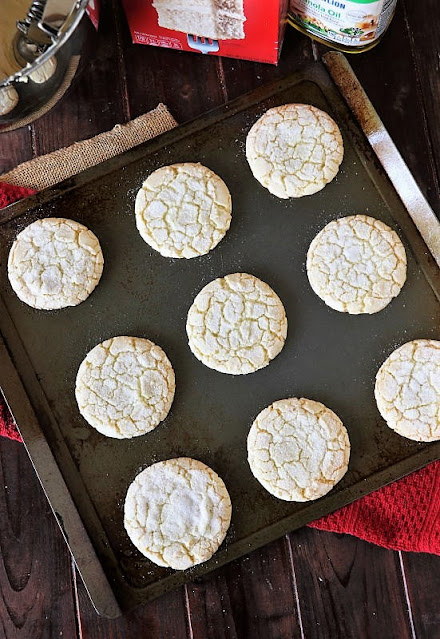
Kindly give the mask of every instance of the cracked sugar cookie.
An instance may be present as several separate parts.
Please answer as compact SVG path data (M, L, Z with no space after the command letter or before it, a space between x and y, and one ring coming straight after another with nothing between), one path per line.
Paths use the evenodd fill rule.
M80 412L87 422L102 434L119 439L140 436L152 430L167 416L174 398L175 386L175 377L171 363L162 349L147 339L123 336L118 336L107 340L94 347L87 355L81 364L77 373L75 395Z
M53 310L77 305L86 299L98 284L102 273L104 260L99 242L94 233L76 221L60 218L44 218L34 222L19 233L10 250L8 261L8 275L13 290L21 300L30 306L38 309Z
M347 432L338 416L323 404L309 399L289 398L275 402L261 412L252 425L247 439L248 460L252 473L267 491L281 500L302 502L317 499L329 492L347 471L350 452L350 444Z
M306 266L310 284L315 293L330 307L338 311L354 314L373 314L385 308L399 293L406 279L406 254L402 243L397 234L383 222L365 215L355 215L334 220L324 227L313 240L308 250Z
M313 194L320 190L336 176L343 158L343 140L338 126L328 114L310 105L300 104L287 104L269 109L251 128L246 139L246 156L254 177L273 194L280 198L300 197Z
M215 280L206 285L196 297L188 313L186 328L191 351L205 365L220 372L236 375L254 372L266 366L283 348L287 333L287 320L284 308L280 299L268 285L252 275L244 273L235 273Z
M136 223L139 233L147 243L165 257L184 258L191 258L206 254L220 242L229 228L231 220L231 196L224 182L213 172L200 164L184 163L162 167L155 171L146 179L137 195L135 205Z
M141 553L158 565L183 570L208 560L217 550L224 539L230 524L232 507L228 492L222 479L210 468L201 462L190 458L181 457L156 463L142 471L131 484L126 495L124 514L124 526L131 540Z
M379 411L389 427L402 436L416 441L425 442L440 440L440 341L425 339L420 339L406 343L393 352L386 360L377 373L375 387L375 397Z
M12 85L8 85L0 88L0 116L4 116L13 110L17 105L19 101L19 96L16 90ZM0 75L2 73L0 68Z

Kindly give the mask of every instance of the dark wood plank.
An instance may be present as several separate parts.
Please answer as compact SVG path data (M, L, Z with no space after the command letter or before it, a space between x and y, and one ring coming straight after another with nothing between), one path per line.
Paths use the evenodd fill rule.
M73 590L70 567L70 555L23 446L19 443L0 438L0 538L0 636L6 639L30 639L60 637L71 639L77 637Z
M423 12L417 10L415 3L405 0L402 4L403 10L410 36L409 42L414 60L417 74L417 87L424 110L420 113L419 119L423 119L431 143L429 148L424 148L426 156L433 158L436 174L436 187L437 201L432 203L438 215L440 215L440 132L438 124L440 97L439 53L440 39L440 24L438 3L434 0L426 0L423 5ZM420 147L416 162L420 160L421 152L424 147ZM428 15L434 19L427 19Z
M414 620L415 632L418 639L434 639L440 636L440 608L439 604L440 582L440 557L421 553L402 553L402 561L407 584L408 596Z
M236 639L240 636L237 631L224 570L220 570L208 577L203 578L186 586L191 631L193 639ZM240 618L245 617L245 613L241 611Z
M7 133L0 133L0 175L10 170L20 163L28 160L32 158L33 154L31 131L31 127L23 127L14 131Z
M222 77L228 99L230 100L263 85L294 72L302 65L313 60L313 54L311 40L294 29L287 28L282 50L282 54L278 66L226 58L221 58L222 70Z
M353 537L322 532L314 529L303 529L290 535L294 569L296 577L304 636L308 639L321 639L325 637L350 639L369 638L405 639L412 637L411 624L408 612L398 553L376 547Z
M91 603L81 580L77 575L76 582L78 597L80 638L85 639L135 639L143 637L154 639L192 639L190 632L186 610L185 592L183 587L167 594L152 602L138 607L134 610L115 620L109 620L98 616Z
M407 3L414 15L411 19L411 29L406 19L403 3L398 2L396 14L390 27L383 39L374 49L364 55L351 56L349 60L360 81L421 188L433 207L439 212L439 194L434 153L439 153L439 131L436 123L440 96L440 81L438 77L438 65L437 52L440 39L439 24L435 20L433 28L426 29L426 17L429 13L429 9L424 7L423 18L418 14L418 22L422 31L419 40L431 38L420 51L422 58L416 65L413 53L413 25L416 20L417 9L411 2ZM437 148L430 143L429 135L432 129L436 130ZM431 89L426 88L429 76L433 78ZM432 16L436 10L431 0ZM428 128L426 117L430 118L430 132ZM432 72L425 71L431 65ZM425 98L421 94L422 85ZM433 92L426 96L428 90ZM438 80L434 83L434 75Z
M266 546L212 574L206 576L187 586L191 626L194 639L276 639L301 637L301 627L299 618L289 551L285 538Z

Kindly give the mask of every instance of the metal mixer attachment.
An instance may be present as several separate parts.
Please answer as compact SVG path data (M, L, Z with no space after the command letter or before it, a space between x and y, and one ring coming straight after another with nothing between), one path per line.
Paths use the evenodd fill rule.
M14 17L8 33L8 55L9 67L15 70L9 76L0 78L0 131L28 123L53 106L65 93L75 75L83 48L94 32L89 20L84 17L89 0L20 0L20 7L25 6L26 17L18 21L15 31ZM10 2L18 6L18 0L0 0L1 6ZM14 64L13 57L18 64Z
M17 33L14 39L14 55L21 66L34 62L50 45L55 44L62 35L69 27L74 15L74 11L78 4L77 0L33 0L27 15L25 19L17 21Z

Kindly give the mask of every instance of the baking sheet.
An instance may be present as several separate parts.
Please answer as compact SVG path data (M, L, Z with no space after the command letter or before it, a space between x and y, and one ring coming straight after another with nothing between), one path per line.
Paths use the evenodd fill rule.
M94 603L103 614L117 614L117 605L104 605L101 579L93 580L101 568L123 610L147 600L243 554L439 457L440 444L421 444L404 439L386 427L374 403L374 375L386 357L399 345L414 338L440 338L440 274L422 239L323 66L317 62L287 79L256 91L220 109L4 211L0 222L2 271L0 329L5 347L0 358L0 384L16 418L33 462L53 506L64 524L64 531ZM208 464L224 479L233 503L233 520L224 545L211 560L182 574L156 566L134 549L123 528L123 502L127 488L137 473L153 462L181 455L194 457ZM290 396L303 396L323 402L339 415L348 429L352 450L348 473L331 493L315 502L298 504L276 501L253 477L246 462L246 437L253 419L268 403ZM165 350L176 372L176 396L169 416L154 432L128 441L107 439L89 427L79 414L73 393L76 370L87 352L100 341L116 335L131 335L150 338ZM250 272L268 283L283 300L290 326L284 349L268 367L250 375L233 377L208 369L193 357L186 343L185 316L197 292L212 279L237 271ZM359 213L369 214L389 224L402 238L408 255L408 279L399 296L384 310L372 316L351 316L331 310L312 292L305 272L305 258L309 244L318 231L333 218ZM208 255L187 261L162 258L141 240L134 223L134 195L147 175L161 165L186 161L201 162L223 177L232 194L233 212L231 228L217 248ZM245 159L246 132L266 109L287 102L306 102L330 112L342 129L345 153L339 176L322 191L310 197L287 201L276 199L254 180ZM17 233L35 219L50 216L73 218L89 227L100 239L106 263L100 284L86 301L77 307L48 313L25 306L14 295L6 278L7 253ZM60 492L53 504L54 478L45 473L51 452L95 550L82 559L84 541L64 523L73 508ZM20 382L40 425L21 418L24 400ZM10 358L20 379L11 383Z

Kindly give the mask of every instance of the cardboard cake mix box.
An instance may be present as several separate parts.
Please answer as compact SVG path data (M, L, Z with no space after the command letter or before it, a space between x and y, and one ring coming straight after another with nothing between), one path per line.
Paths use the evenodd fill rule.
M276 64L278 61L285 29L288 6L288 0L122 0L127 18L133 42L185 51L271 63Z

